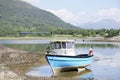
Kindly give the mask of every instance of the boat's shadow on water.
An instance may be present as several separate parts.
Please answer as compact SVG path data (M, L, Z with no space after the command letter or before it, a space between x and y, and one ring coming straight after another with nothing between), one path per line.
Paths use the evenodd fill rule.
M85 68L85 70L81 71L74 70L64 71L66 72L53 73L49 65L43 65L45 66L40 66L31 70L30 72L26 73L26 75L36 76L43 77L62 77L71 78L69 77L74 78L78 78L86 80L94 80L92 70Z
M76 78L80 78L86 80L94 80L92 70L85 68L86 69L82 71L72 70L63 72L55 73L50 77L67 77Z

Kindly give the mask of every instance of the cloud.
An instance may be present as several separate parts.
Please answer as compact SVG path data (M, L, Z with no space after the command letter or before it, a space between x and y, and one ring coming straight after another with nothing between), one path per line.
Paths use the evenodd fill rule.
M66 22L76 25L79 25L90 22L95 22L99 21L103 19L113 19L117 21L120 21L120 9L116 8L112 8L108 9L102 9L92 13L85 12L83 11L75 13L73 13L69 11L66 9L61 9L57 10L47 9L46 10L51 12L57 16L59 17Z
M70 12L65 9L56 10L46 9L49 11L61 18L66 21L70 21L68 20L70 19L75 16Z
M80 23L84 23L84 19L83 21L84 17L85 15L86 17L86 12L83 12L73 13L65 9L56 10L46 9L46 10L51 12L66 22L71 23L75 25L79 24Z
M120 15L120 9L115 8L111 8L109 9L103 9L99 10L99 15L102 16L111 16Z
M98 15L102 18L111 18L117 21L120 21L120 8L111 8L109 9L102 9L98 11Z

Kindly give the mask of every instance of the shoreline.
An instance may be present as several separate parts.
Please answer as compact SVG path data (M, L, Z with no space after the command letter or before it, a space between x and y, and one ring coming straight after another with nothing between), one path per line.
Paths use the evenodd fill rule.
M72 78L56 77L38 77L30 76L26 75L26 71L27 72L33 68L34 67L41 66L39 65L44 65L49 64L46 61L45 56L46 55L42 53L28 52L24 51L20 51L6 47L2 45L0 45L0 80L81 80L83 79Z
M0 37L0 40L47 40L60 39L71 39L83 41L92 41L99 42L97 41L106 42L120 42L120 38L105 38L101 37L103 38L91 37L85 37L87 38L83 37Z

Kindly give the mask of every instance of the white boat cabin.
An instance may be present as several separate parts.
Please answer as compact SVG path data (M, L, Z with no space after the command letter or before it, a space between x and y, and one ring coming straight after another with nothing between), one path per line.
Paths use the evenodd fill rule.
M75 44L74 40L54 40L50 42L51 44L52 52L49 54L60 55L64 55L71 56L75 56Z

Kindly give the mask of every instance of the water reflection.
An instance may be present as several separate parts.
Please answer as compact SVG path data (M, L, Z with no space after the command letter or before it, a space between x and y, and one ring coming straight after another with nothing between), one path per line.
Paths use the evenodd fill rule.
M40 52L45 52L47 47L49 46L49 40L0 40L0 44L2 44L8 47L15 49L27 51ZM109 48L107 49L111 49L115 48L113 49L120 48L120 43L118 42L81 42L77 41L75 43L77 44L75 46L77 54L81 53L79 52L83 53L88 53L89 48L92 46L94 50L95 49L96 51L96 47L98 49L104 49ZM105 50L101 50L99 51L103 51ZM82 51L83 49L83 52ZM85 52L86 51L88 52Z
M43 65L45 66L41 66L33 68L31 71L26 73L26 75L36 76L45 77L51 77L52 75L52 71L49 65Z
M50 42L47 40L0 40L0 44L45 44Z
M94 78L93 79L93 74L91 70L86 68L86 69L80 72L78 71L70 71L58 73L52 75L52 77L70 77L77 78L81 78L85 80L93 80Z
M72 71L63 72L55 74L54 75L49 65L43 65L45 66L40 66L32 69L30 72L26 73L26 75L36 76L43 77L67 77L80 78L87 80L93 80L94 79L93 76L92 70L86 68L86 69L80 72L76 70Z

